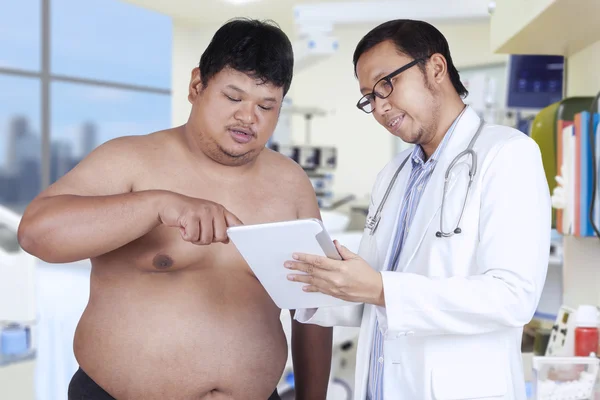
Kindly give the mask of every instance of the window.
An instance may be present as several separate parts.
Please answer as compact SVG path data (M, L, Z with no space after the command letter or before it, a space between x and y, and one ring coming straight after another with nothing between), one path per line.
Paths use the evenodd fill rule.
M40 171L41 159L40 120L40 83L38 79L18 77L0 74L0 136L0 203L20 213L25 207L38 193L41 181Z
M158 87L169 87L171 79L171 45L172 41L171 22L169 17L129 4L115 0L52 0L52 18L51 22L52 52L51 69L53 74L64 75Z
M169 127L171 118L170 99L172 28L169 17L116 0L19 0L0 0L0 204L21 212L40 191L66 173L96 146L117 136L144 134Z
M0 68L20 69L34 71L39 71L40 67L40 38L41 34L40 15L40 0L0 0Z
M52 90L51 166L51 183L67 172L89 152L102 143L119 136L147 134L170 126L170 96L157 94L111 88L59 82L53 82Z

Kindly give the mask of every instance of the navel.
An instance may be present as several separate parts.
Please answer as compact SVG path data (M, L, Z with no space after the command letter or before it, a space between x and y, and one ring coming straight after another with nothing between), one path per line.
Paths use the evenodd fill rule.
M154 257L153 261L153 265L155 268L163 270L164 269L170 268L173 264L173 260L167 255L161 254L159 254Z

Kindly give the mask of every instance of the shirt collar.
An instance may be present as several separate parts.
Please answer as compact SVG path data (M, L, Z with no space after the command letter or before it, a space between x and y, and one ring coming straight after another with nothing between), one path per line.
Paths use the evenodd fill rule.
M449 140L452 134L460 116L460 114L454 121L444 136L442 140L432 155L426 162L425 159L425 153L420 145L416 145L412 151L411 158L412 166L423 165L435 164L439 158Z

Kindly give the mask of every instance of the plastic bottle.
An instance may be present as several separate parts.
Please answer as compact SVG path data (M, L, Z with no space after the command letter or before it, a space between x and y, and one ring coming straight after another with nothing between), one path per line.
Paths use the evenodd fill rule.
M0 330L0 358L3 356L12 356L26 353L28 349L27 341L27 333L26 329L17 325L10 325Z
M579 305L576 315L575 344L575 356L587 357L592 353L597 353L599 339L598 320L598 309L592 305Z

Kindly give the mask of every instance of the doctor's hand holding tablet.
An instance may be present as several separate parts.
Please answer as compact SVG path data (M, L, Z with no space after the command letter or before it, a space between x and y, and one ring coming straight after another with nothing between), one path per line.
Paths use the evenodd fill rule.
M318 292L351 302L374 304L384 306L383 285L380 273L372 268L369 264L358 255L353 253L336 240L334 243L338 252L343 260L336 260L328 257L311 254L293 253L293 260L285 262L285 267L293 271L300 271L305 274L289 273L288 280L307 284L302 289L307 292Z
M265 289L279 308L292 310L307 308L347 305L365 302L381 295L381 276L357 256L331 239L320 220L310 218L306 219L230 227L227 234ZM294 253L300 257L293 261Z

